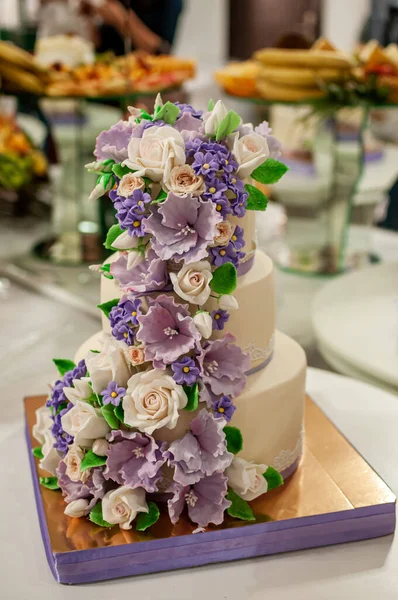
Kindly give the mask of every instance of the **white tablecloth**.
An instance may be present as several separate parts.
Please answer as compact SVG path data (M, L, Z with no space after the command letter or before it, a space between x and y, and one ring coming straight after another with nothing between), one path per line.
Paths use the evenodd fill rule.
M191 569L72 587L62 586L54 581L47 565L37 519L21 416L21 397L23 393L40 393L44 389L38 385L43 378L32 372L29 377L18 384L7 386L7 394L1 398L0 470L2 477L0 500L0 544L1 558L0 565L1 597L5 600L114 600L122 598L139 598L143 600L333 600L375 600L395 600L398 596L398 541L391 536L367 541ZM398 403L396 398L380 390L341 376L309 368L307 391L387 482L397 494L398 488L397 460L398 454ZM62 346L62 331L54 344L58 351Z

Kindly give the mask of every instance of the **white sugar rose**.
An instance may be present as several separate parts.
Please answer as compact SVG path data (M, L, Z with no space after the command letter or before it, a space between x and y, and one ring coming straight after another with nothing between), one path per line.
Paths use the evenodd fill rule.
M233 154L239 165L237 172L238 177L242 179L249 177L253 171L265 161L269 156L269 149L266 139L262 136L256 133L246 134L239 138L239 134L236 133L230 136L229 146Z
M95 393L100 394L108 385L111 381L115 381L120 386L125 387L130 376L130 373L122 347L109 335L103 335L104 344L100 353L89 352L85 358L85 360L92 384L92 387Z
M219 307L224 310L230 311L232 310L236 310L239 308L239 304L234 296L225 294L226 295L222 295L219 299Z
M128 157L123 164L135 171L135 177L141 177L146 176L155 182L169 179L171 170L176 166L185 164L185 143L183 137L177 130L170 126L163 126L161 127L153 126L144 131L142 138L131 138L128 147Z
M206 114L204 118L205 120L204 125L205 129L205 133L209 136L215 136L217 129L221 122L226 116L228 114L228 110L223 102L220 99L215 105L212 111Z
M44 405L36 410L36 422L32 430L33 435L36 440L41 444L43 444L45 440L45 433L51 429L53 425L53 421L51 418L51 413L50 408Z
M102 511L104 520L111 524L119 524L122 529L131 529L131 524L139 512L149 513L149 509L145 499L145 490L142 488L132 489L127 486L122 486L114 490L107 492L103 498L102 503Z
M67 399L74 405L79 400L83 401L88 399L92 394L92 389L89 383L91 379L84 377L80 379L74 379L72 383L73 383L73 387L64 387L63 391Z
M70 445L67 453L63 460L66 466L66 475L74 482L80 481L85 484L89 476L89 469L81 471L81 463L84 458L85 454L81 447L74 443Z
M111 430L103 417L100 409L96 409L92 405L78 400L74 407L61 417L61 424L64 431L75 438L74 443L84 448L91 448L94 440L103 437Z
M194 316L193 320L197 329L203 338L207 339L211 336L212 332L212 324L213 324L211 315L205 311L200 311Z
M62 457L54 446L54 444L56 441L52 434L51 430L47 430L44 435L44 442L41 449L44 457L40 460L39 467L43 470L53 475L56 475L56 469L57 469Z
M187 264L177 273L170 272L170 276L174 290L180 297L189 302L198 305L202 305L208 300L211 290L209 284L212 278L211 267L207 261L201 261Z
M263 476L268 467L263 464L255 464L244 459L235 456L231 464L226 471L226 475L228 478L228 486L231 487L236 494L246 501L250 501L267 492L268 484L266 480Z
M227 245L231 238L235 229L235 225L234 225L228 221L223 221L216 224L216 228L218 232L214 239L214 243L219 246Z
M152 434L154 430L164 427L171 429L175 428L179 417L179 410L184 408L187 403L187 397L182 386L178 385L171 376L161 369L153 369L148 371L133 375L128 382L126 395L123 399L124 419L126 424L136 428L145 433Z
M89 504L88 500L84 499L80 499L72 501L65 507L64 514L71 517L75 517L79 518L85 515Z
M168 179L164 181L164 187L175 194L182 195L189 193L195 196L200 196L206 189L203 177L199 175L196 175L191 166L186 164L184 165L174 167L171 171Z
M127 198L136 190L144 189L145 183L142 177L138 177L132 173L126 173L122 178L119 183L117 190L118 195Z

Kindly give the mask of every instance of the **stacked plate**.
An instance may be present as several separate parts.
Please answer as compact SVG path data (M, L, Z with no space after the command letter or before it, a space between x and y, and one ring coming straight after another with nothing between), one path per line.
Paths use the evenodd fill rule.
M373 266L340 277L326 284L315 297L313 308L313 325L319 349L327 362L338 371L398 394L398 263L387 263L381 265Z

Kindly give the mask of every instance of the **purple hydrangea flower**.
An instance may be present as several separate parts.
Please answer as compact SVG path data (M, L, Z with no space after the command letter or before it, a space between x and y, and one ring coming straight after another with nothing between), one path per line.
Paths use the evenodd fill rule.
M226 323L229 319L230 316L229 313L225 310L222 309L212 310L211 315L213 323L213 329L216 330L220 331L224 329Z
M145 214L145 205L151 202L151 196L141 190L134 190L131 196L127 198L117 196L114 205L117 210L116 217L122 230L128 230L130 236L135 237L133 236L143 237L145 233L144 227L146 219Z
M227 333L222 339L209 341L197 357L198 362L201 368L203 383L208 385L213 393L217 395L223 394L235 397L239 395L245 387L246 377L245 373L250 369L250 359L248 354L243 353L241 349L233 343L236 339L231 334Z
M248 196L248 194L245 190L244 192L238 192L236 198L230 201L232 209L232 213L237 217L241 218L245 215Z
M120 301L118 306L122 308L124 312L123 318L126 322L130 322L134 325L139 326L138 317L142 314L141 310L142 300L138 298L132 299L127 298Z
M226 196L221 196L223 197L219 197L215 203L216 210L218 214L219 214L225 219L227 215L232 213L233 212L233 208L230 202Z
M131 326L127 322L121 321L112 327L111 331L112 335L115 339L119 341L123 341L129 346L134 345L135 337L135 333Z
M181 439L174 441L165 453L170 465L175 467L173 479L182 485L189 485L195 483L206 475L211 475L217 471L223 471L232 463L233 455L227 450L225 434L223 430L225 423L215 417L205 409L202 409L191 422L189 432Z
M116 381L111 381L105 389L101 393L103 405L113 404L114 406L118 406L123 398L126 392L125 388L117 385Z
M155 208L153 213L146 221L146 232L152 234L152 247L156 254L164 261L172 259L179 261L183 260L187 263L195 262L207 257L207 247L213 240L217 232L216 225L222 220L222 216L217 212L216 207L212 202L200 200L190 194L180 197L171 192L159 208Z
M61 460L57 469L58 484L60 487L66 503L69 503L75 500L82 499L87 499L89 502L85 512L87 516L91 510L100 499L101 501L107 490L107 486L101 468L93 468L87 481L83 483L80 481L75 482L70 479L66 473L66 464Z
M172 363L171 367L174 374L173 375L174 380L180 385L186 385L191 386L198 380L200 373L199 369L193 359L187 356L186 356L181 359L173 363Z
M179 108L180 108L180 115L179 115L177 120L181 119L184 113L188 113L192 115L194 117L198 119L201 119L203 112L202 110L197 110L189 104L183 103L181 103L177 101L178 102L174 102L175 105Z
M74 441L74 437L65 432L62 427L61 420L64 414L66 414L73 406L70 402L65 408L61 410L53 417L54 423L52 427L52 433L55 439L54 447L61 453L66 453L69 445Z
M234 230L231 240L232 243L237 250L239 250L245 246L245 241L243 237L244 233L244 229L241 227L237 225Z
M143 487L147 492L152 493L158 490L157 486L162 477L161 468L166 461L166 457L163 456L166 444L156 442L152 436L138 432L117 430L109 433L107 438L110 443L108 451L106 466L104 476L107 480L111 480L121 485L126 485L134 489L138 487Z
M206 181L206 191L202 195L203 198L216 202L220 199L226 199L225 194L228 188L224 181L216 177L212 177Z
M174 494L172 498L168 500L168 510L171 522L175 524L178 520L186 504L187 505L188 513L190 519L201 527L205 527L210 523L217 525L222 524L224 517L224 511L231 505L230 501L226 499L227 489L227 478L222 473L218 472L210 476L205 477L195 484L191 486L184 486L175 482L172 485L168 490Z
M133 125L126 121L120 120L119 122L112 126L109 130L103 131L98 135L94 152L95 157L99 160L111 159L118 163L119 163L128 158L127 148L130 140L133 134Z
M141 313L141 309L140 309L142 302L139 298L131 299L124 297L118 304L111 309L109 316L110 325L113 336L118 340L123 340L129 345L133 345L135 338L135 330L131 327L138 326L138 317Z
M212 407L216 418L224 418L228 422L231 420L236 408L231 399L227 396L223 395L220 399L215 400Z
M160 127L161 126L165 126L166 124L163 120L159 120L151 121L144 120L142 121L143 125L143 131L154 126Z
M145 345L145 358L156 362L155 366L158 367L175 362L180 356L187 353L194 348L196 343L200 341L200 335L195 326L186 304L176 304L172 296L161 295L154 299L148 299L148 312L138 317L140 325L136 338Z
M230 174L238 169L238 164L231 153L226 154L222 152L219 154L220 162L220 166L224 173Z
M153 250L149 250L146 259L129 271L127 268L127 256L123 254L115 261L111 265L110 272L123 290L131 292L146 294L164 289L168 282L168 277L167 266L165 262L157 256Z
M206 177L214 177L216 172L220 169L220 161L217 153L209 152L197 152L194 156L194 161L192 165L193 169L197 175L202 175Z
M209 252L211 259L212 264L218 267L228 262L230 262L236 266L237 266L244 255L244 253L237 251L233 243L231 241L225 246L217 246L210 248Z

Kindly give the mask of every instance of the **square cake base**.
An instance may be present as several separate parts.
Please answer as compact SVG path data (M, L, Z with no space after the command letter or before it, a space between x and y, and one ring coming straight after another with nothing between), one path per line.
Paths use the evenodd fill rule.
M222 526L212 527L194 534L195 526L183 518L173 527L164 510L158 522L148 532L123 531L116 527L104 530L85 519L70 518L64 515L64 503L61 493L52 491L40 486L39 475L47 475L39 469L31 450L37 444L32 436L32 428L35 421L35 410L45 402L44 395L25 398L26 434L34 488L42 536L49 565L56 580L62 583L75 584L201 565L378 537L393 533L395 526L395 496L388 487L356 451L310 398L306 399L305 437L304 452L299 468L282 487L269 492L251 503L257 521L251 524L227 517Z

